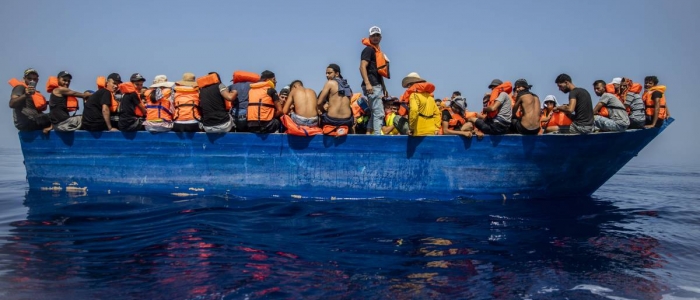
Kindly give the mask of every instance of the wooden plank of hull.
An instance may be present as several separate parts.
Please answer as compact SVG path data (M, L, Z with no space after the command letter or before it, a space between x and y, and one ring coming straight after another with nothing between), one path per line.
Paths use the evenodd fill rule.
M588 135L488 136L481 140L452 136L417 137L352 135L338 138L324 136L300 137L278 134L263 135L244 133L213 134L197 133L147 133L96 132L52 133L46 137L40 131L19 133L30 189L69 190L93 193L146 193L184 195L227 195L246 198L259 197L287 197L302 199L386 198L411 200L422 199L444 200L457 198L480 199L565 198L591 195L672 122L668 121L661 129L633 130L622 133L605 133Z

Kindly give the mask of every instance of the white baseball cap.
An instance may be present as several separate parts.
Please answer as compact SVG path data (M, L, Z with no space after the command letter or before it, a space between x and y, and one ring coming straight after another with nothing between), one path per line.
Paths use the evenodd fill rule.
M372 26L369 30L369 34L370 36L374 34L380 34L381 36L381 29L377 26Z
M611 84L621 84L622 78L618 77L615 78L614 77L610 83Z

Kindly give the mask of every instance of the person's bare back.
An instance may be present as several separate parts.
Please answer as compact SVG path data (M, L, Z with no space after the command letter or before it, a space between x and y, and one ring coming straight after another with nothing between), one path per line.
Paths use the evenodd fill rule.
M540 124L540 103L539 99L536 95L532 94L526 94L522 96L518 99L522 102L522 109L523 113L521 121L522 126L527 129L534 129L539 128Z
M352 110L350 104L350 95L339 95L338 91L339 87L337 80L329 80L324 87L324 89L321 93L321 97L319 99L321 103L327 98L328 100L328 104L327 115L333 118L344 119L349 118L352 114Z
M299 116L307 118L313 118L318 116L317 110L316 108L317 100L315 91L309 88L300 87L296 87L291 89L290 93L284 107L283 111L286 115L289 111L291 106L294 105L294 113Z

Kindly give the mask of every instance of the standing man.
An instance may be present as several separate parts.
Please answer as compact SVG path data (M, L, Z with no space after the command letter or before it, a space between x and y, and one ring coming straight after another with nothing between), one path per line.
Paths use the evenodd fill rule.
M112 123L110 119L110 108L114 98L113 93L117 90L118 85L122 83L120 75L116 73L113 73L108 76L104 87L97 90L94 94L89 97L85 103L82 122L83 130L92 131L118 131L118 128L112 126Z
M665 121L670 115L666 106L666 97L665 99L666 86L658 85L659 81L656 76L647 76L644 80L645 91L643 95L643 100L645 107L646 123L645 128L661 127Z
M47 104L45 97L38 92L36 88L39 78L38 72L34 69L30 68L24 71L23 81L11 80L10 83L13 87L11 94L11 98L9 102L9 107L13 109L13 118L15 127L21 131L29 131L43 129L45 134L52 129L48 114L40 112L46 109Z
M513 109L513 115L517 115L515 112L522 110L522 116L514 118L514 126L517 132L523 135L535 135L539 134L540 128L540 101L538 96L530 91L532 87L525 79L518 79L515 83L516 100Z
M577 87L573 84L570 76L562 73L554 80L560 91L566 94L569 94L569 103L566 105L562 105L555 108L555 111L561 111L569 115L573 114L572 120L573 121L570 127L570 133L577 134L585 134L592 133L594 120L593 115L592 101L590 95L587 90Z
M593 110L594 114L594 125L600 132L608 132L625 131L630 124L630 120L628 116L624 105L615 95L606 92L606 83L602 80L596 80L593 84L595 94L601 98ZM601 108L607 108L603 111Z
M382 96L388 97L383 78L390 79L389 66L389 61L385 55L381 52L379 44L382 38L381 29L376 26L372 26L369 30L369 37L362 39L362 43L366 46L363 50L361 54L360 72L363 81L361 85L365 94L369 101L371 114L368 126L368 130L374 130L373 135L380 135L383 118L384 117L383 108Z

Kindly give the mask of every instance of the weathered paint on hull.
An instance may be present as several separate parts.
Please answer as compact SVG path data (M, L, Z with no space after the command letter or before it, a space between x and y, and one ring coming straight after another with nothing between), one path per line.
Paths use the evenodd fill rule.
M38 131L19 133L30 189L61 190L95 193L139 193L183 195L228 195L232 197L287 197L303 199L391 198L412 200L421 199L445 200L458 198L481 199L556 198L590 196L672 122L668 121L663 128L591 135L487 136L482 140L451 136L411 137L354 135L338 138L323 136L299 137L282 134L263 135L244 133L215 134L195 133L147 133L95 132L51 133L47 136Z

